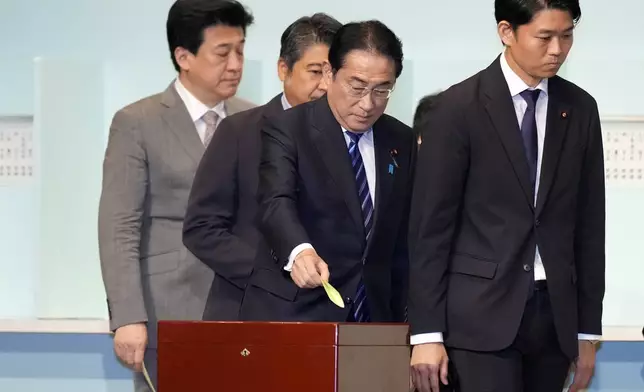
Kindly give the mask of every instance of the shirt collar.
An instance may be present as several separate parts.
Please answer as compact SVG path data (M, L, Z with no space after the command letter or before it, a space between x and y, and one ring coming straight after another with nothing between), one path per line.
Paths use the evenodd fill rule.
M500 64L502 72L507 83L512 97L514 97L518 95L522 92L527 89L534 90L524 82L510 67L507 61L505 52L500 55ZM542 79L538 85L533 89L539 89L547 95L548 93L548 79Z
M282 106L284 110L290 109L292 107L291 105L286 98L285 93L282 93L281 100Z
M195 122L202 118L207 111L212 110L222 119L226 117L225 105L224 101L219 102L218 104L211 108L210 108L197 99L193 94L189 92L177 77L174 85L177 92L184 103L193 122Z
M371 127L370 129L363 133L362 139L363 138L369 141L372 141L373 137L373 132ZM343 131L345 134L349 131L343 127L341 127ZM348 138L348 135L347 136Z

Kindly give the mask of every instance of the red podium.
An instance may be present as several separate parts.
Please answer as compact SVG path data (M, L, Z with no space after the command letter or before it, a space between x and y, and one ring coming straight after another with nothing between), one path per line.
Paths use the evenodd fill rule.
M408 326L403 324L306 323L248 322L205 322L161 321L158 328L158 392L381 392L409 392L409 363L410 355Z

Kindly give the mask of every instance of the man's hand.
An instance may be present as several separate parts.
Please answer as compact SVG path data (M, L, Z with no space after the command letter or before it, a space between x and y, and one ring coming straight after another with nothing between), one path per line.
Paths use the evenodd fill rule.
M439 383L448 384L448 364L449 360L443 343L430 343L414 346L412 351L411 366L411 372L413 384L418 392L439 392Z
M574 377L573 382L569 389L569 392L578 392L586 389L588 386L593 375L595 363L595 356L596 352L595 345L589 341L581 340L579 342L579 355L574 364Z
M297 286L301 288L313 288L321 286L323 281L328 283L329 275L328 266L317 254L313 249L305 249L296 256L291 272L291 277Z
M142 365L144 357L144 353L147 345L148 338L146 325L143 323L124 325L117 329L114 336L114 350L118 358L128 367L135 371L142 371Z

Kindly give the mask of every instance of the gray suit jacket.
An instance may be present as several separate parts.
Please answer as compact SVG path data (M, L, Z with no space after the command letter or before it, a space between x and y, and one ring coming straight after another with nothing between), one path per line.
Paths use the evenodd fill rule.
M147 321L150 347L157 347L156 320L174 319L201 320L213 277L213 272L190 253L182 244L182 227L190 190L197 167L205 149L183 102L171 83L165 92L145 98L118 111L113 118L103 168L103 182L99 210L99 247L103 280L106 290L112 331L124 325ZM237 98L231 98L225 102L227 116L256 106Z

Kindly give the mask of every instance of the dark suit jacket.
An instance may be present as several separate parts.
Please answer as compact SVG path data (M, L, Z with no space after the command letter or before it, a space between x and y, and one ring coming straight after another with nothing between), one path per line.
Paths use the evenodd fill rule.
M255 220L257 208L256 196L261 137L260 130L265 118L283 111L280 94L265 105L227 117L218 127L198 167L189 199L183 230L183 240L186 247L200 260L215 271L214 279L204 311L204 320L237 320L243 292L255 258L259 236Z
M602 303L604 292L604 273L605 201L602 136L596 102L588 93L558 76L549 80L547 124L537 203L534 207L528 168L518 123L509 90L498 59L485 70L444 92L429 118L423 133L424 141L420 150L412 204L410 236L410 287L409 318L413 334L444 332L447 346L480 351L499 350L509 346L517 334L533 277L535 249L537 244L545 269L558 338L563 351L572 358L577 355L577 333L601 334Z
M271 249L272 259L258 259L247 288L241 310L241 318L247 320L321 321L346 321L362 273L364 278L373 321L403 321L407 282L407 251L406 247L407 221L416 144L410 128L392 117L384 114L373 126L377 180L374 223L370 243L366 243L362 214L347 146L341 127L331 112L327 97L298 106L267 122L262 133L262 160L260 165L259 208L260 229ZM345 298L345 309L338 308L330 302L322 288L298 289L284 268L292 250L301 243L311 243L319 255L329 266L331 283ZM395 169L391 151L399 167Z

